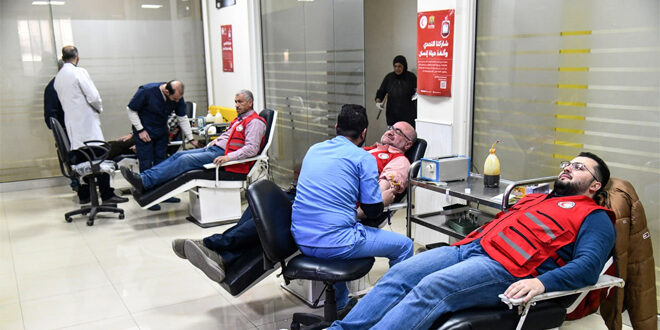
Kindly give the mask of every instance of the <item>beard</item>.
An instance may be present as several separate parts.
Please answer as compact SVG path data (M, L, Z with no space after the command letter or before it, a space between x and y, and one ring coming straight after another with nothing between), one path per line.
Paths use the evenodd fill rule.
M558 195L565 196L570 196L582 194L586 192L591 182L584 182L580 183L576 182L568 182L562 181L557 177L554 183L554 193Z

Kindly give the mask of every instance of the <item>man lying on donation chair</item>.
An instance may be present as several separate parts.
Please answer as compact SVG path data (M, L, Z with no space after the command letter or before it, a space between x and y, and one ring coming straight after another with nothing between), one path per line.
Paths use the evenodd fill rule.
M592 153L582 152L570 162L560 163L562 170L555 181L553 193L547 194L530 194L518 202L507 212L500 212L494 220L475 230L463 240L452 245L423 252L392 267L377 284L352 310L343 320L334 322L330 329L428 329L441 315L473 307L497 306L501 304L498 295L502 293L509 298L522 298L526 302L542 292L575 289L596 283L601 270L608 258L615 241L614 216L612 211L596 204L592 198L601 192L609 180L610 173L604 161Z
M174 178L183 173L196 169L203 169L204 165L212 162L218 166L229 161L239 160L255 156L259 151L265 140L266 122L253 109L253 94L247 90L240 90L235 97L236 109L238 116L224 133L208 144L205 148L182 151L176 153L162 162L140 174L136 173L125 167L121 168L122 176L140 193L147 191ZM251 163L241 163L223 167L224 171L236 173L247 174L250 169Z
M260 244L250 209L247 208L238 223L221 234L215 234L200 240L184 239L176 239L172 241L172 247L176 255L183 259L187 259L194 265L199 268L211 279L217 282L222 282L225 277L226 268L231 266L235 261L242 257L248 249ZM384 206L391 204L396 194L404 192L407 186L408 170L410 162L404 155L410 148L416 140L416 133L413 127L405 122L398 122L388 129L376 144L363 148L373 155L377 163L379 175L378 181L381 190ZM289 191L288 195L292 202L295 196L295 188ZM364 217L364 213L358 208L358 217Z

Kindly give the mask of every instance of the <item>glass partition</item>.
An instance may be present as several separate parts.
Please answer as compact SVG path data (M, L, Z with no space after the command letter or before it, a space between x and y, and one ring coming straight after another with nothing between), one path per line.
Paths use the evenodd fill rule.
M207 96L201 11L201 2L182 0L158 1L154 5L146 6L136 0L107 1L93 0L66 0L62 1L0 1L1 32L3 43L0 59L1 88L0 93L0 182L61 176L51 133L46 127L43 117L43 92L46 85L57 72L56 60L61 56L61 47L70 43L78 47L80 55L80 66L86 68L102 96L104 111L101 116L102 129L106 139L114 139L131 131L125 108L139 85L150 82L178 79L185 83L185 100L197 102L199 109L207 109ZM17 146L11 141L22 141Z
M272 144L270 165L275 182L285 185L296 179L303 158L309 146L335 136L334 127L338 110L345 103L364 104L364 51L363 4L361 0L339 1L324 0L309 2L302 2L295 0L271 1L261 0L265 97L266 107L279 111L276 140Z
M478 7L474 105L473 160L480 172L492 141L503 140L496 149L502 166L502 177L509 179L521 179L557 174L559 161L570 159L582 150L594 152L607 162L614 177L625 179L632 183L643 203L654 243L655 266L660 265L660 151L660 10L660 2L653 0L625 2L611 0L549 1L495 1L478 1Z

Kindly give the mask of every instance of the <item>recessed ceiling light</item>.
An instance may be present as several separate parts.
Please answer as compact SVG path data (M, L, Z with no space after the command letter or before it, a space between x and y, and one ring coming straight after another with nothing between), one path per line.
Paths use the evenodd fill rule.
M163 7L163 5L149 4L143 4L142 3L141 8L148 9L158 9Z
M34 1L33 0L32 5L64 5L65 3L65 1L59 1L52 0L48 1Z

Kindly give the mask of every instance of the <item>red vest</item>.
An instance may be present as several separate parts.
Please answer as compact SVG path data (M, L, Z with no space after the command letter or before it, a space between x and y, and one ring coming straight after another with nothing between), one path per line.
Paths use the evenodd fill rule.
M531 194L517 202L507 213L501 212L490 222L472 232L464 239L452 245L460 245L468 243L481 237L481 245L489 256L503 265L513 276L520 277L531 275L536 276L536 268L542 264L545 260L551 257L561 266L566 263L557 256L556 251L565 246L574 242L581 225L587 215L596 210L605 210L612 220L615 216L611 210L597 205L592 198L582 195L546 198L547 194Z
M256 119L260 120L266 124L265 120L255 112L252 114L239 121L238 117L231 122L230 127L231 131L226 144L225 154L228 154L241 148L245 145L245 129L250 121ZM243 163L226 166L224 171L243 174L248 173L254 161L251 162ZM261 139L260 148L263 147L265 140L265 136Z
M378 173L380 174L388 163L398 157L405 155L401 153L390 153L389 150L376 150L376 145L373 146L366 147L362 148L367 151L373 155L377 159Z

